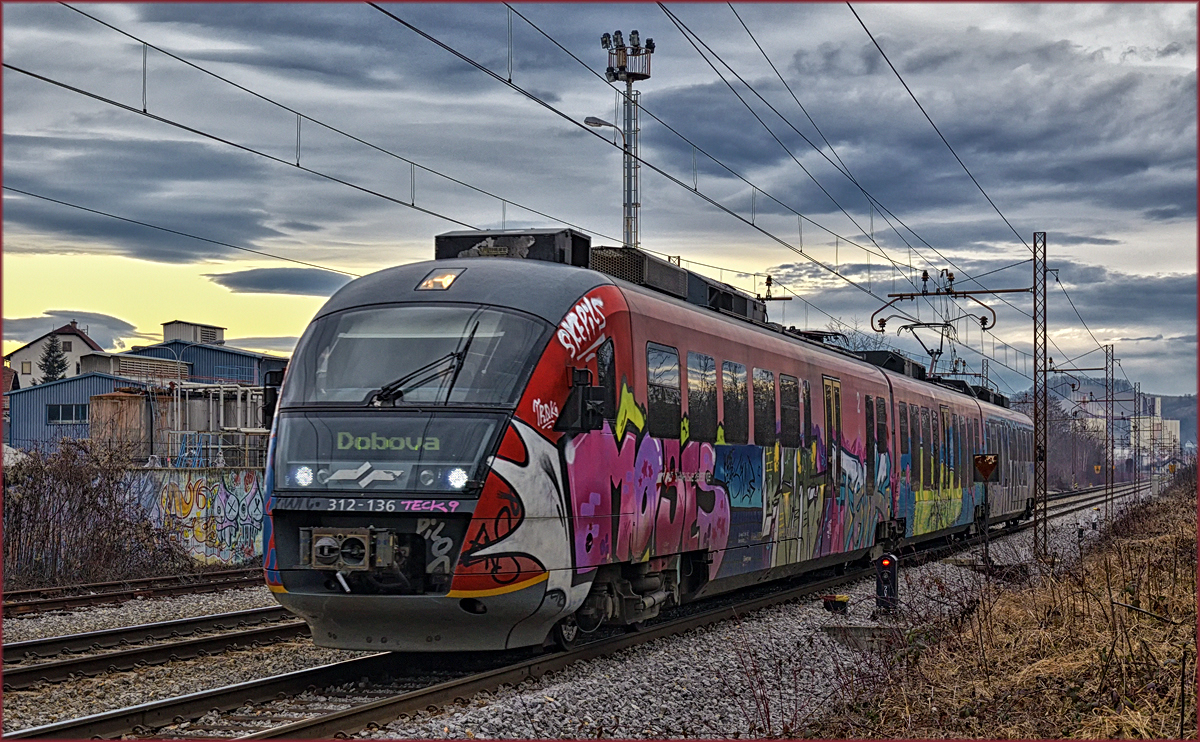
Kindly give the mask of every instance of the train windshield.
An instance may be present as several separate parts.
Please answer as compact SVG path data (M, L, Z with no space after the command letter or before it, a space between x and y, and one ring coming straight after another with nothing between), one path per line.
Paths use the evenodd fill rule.
M468 495L476 488L468 485L481 476L480 468L503 422L504 415L471 413L413 413L404 414L299 412L283 413L277 420L277 446L274 460L276 489L313 492L338 490L345 496L369 496L376 491L438 492Z
M298 347L281 400L281 407L321 404L361 404L374 400L397 406L412 404L447 404L501 406L515 406L523 382L550 327L546 322L511 312L478 306L409 304L349 310L318 319L309 328Z

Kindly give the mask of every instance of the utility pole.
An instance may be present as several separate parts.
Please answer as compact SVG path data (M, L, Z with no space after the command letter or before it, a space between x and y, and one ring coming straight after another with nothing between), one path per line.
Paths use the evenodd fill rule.
M1034 469L1035 524L1034 529L1035 557L1049 558L1047 487L1048 416L1048 392L1047 317L1046 294L1047 287L1046 232L1035 232L1033 239L1034 264L1033 289L1033 335L1034 373L1033 377Z
M1141 495L1141 442L1140 429L1142 422L1141 385L1139 381L1134 383L1134 413L1130 428L1131 451L1134 469L1135 491L1140 501Z
M638 217L640 205L639 183L638 134L640 130L638 123L638 99L641 94L633 89L633 82L647 79L651 76L650 67L651 56L655 49L653 38L648 38L643 47L637 30L630 31L628 47L621 33L619 29L613 34L603 33L600 44L608 51L608 64L605 78L610 82L621 81L626 83L623 135L624 142L623 215L623 241L625 247L637 247L639 243Z
M1115 444L1115 435L1113 406L1114 398L1114 368L1113 345L1107 343L1104 347L1105 353L1105 410L1106 432L1105 467L1105 517L1107 522L1112 517L1114 492Z

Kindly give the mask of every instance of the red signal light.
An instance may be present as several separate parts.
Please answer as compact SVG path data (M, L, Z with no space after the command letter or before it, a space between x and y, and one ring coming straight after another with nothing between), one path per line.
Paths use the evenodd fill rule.
M886 558L881 561L882 566L887 567L891 566L891 560Z

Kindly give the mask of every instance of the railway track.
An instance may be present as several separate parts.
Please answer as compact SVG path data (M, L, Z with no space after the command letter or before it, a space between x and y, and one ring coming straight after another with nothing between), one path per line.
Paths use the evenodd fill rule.
M263 584L261 567L251 568L123 581L105 582L59 587L12 591L6 591L3 606L3 617L9 617L109 603L123 602L131 599L217 591L228 589Z
M133 736L149 737L292 738L327 738L388 722L429 707L439 707L482 691L561 669L574 662L595 658L641 643L722 621L762 608L824 592L873 574L873 567L847 569L846 574L780 587L772 592L717 607L684 606L689 615L664 618L636 633L608 636L565 653L535 654L517 652L464 655L412 655L381 653L314 668L19 731L4 736L14 738L61 738ZM1055 518L1092 508L1106 499L1103 491L1064 492L1050 508L1050 515ZM907 565L938 559L942 556L937 549L901 557ZM988 535L994 540L1033 526L1032 522ZM954 543L958 550L983 543L983 534ZM1134 493L1131 486L1119 488L1113 497L1122 498Z
M281 607L268 607L228 613L175 620L8 644L4 644L3 686L6 691L24 689L42 682L60 682L80 675L88 676L218 653L231 649L277 642L309 634L307 625L302 620L290 620L291 614ZM222 632L215 635L180 640L181 636L210 631ZM158 641L144 646L127 646Z

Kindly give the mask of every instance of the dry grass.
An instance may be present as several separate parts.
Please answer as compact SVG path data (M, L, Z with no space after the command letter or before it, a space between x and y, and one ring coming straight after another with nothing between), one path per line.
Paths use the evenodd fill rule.
M1196 491L1194 478L1151 505L1123 516L1068 570L1040 577L1024 588L1014 589L988 583L968 599L966 590L954 597L958 609L943 612L940 618L921 617L921 630L908 633L908 644L888 656L870 694L864 694L805 734L820 737L976 738L1192 738L1196 737Z

